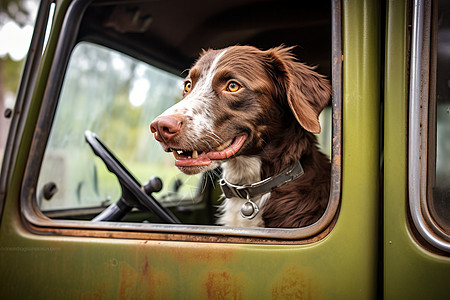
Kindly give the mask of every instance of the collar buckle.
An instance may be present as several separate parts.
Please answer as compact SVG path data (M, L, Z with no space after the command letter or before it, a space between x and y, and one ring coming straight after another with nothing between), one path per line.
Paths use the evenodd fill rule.
M249 185L241 185L243 186L234 185L226 181L225 178L221 178L219 182L222 191L227 198L231 198L235 197L244 199L248 199L250 196L249 189L248 191Z
M273 189L289 182L297 179L303 175L304 171L299 160L297 163L275 176L266 178L266 179L250 184L240 185L230 184L223 176L219 182L220 186L226 198L231 198L235 197L249 200L256 196L269 192Z

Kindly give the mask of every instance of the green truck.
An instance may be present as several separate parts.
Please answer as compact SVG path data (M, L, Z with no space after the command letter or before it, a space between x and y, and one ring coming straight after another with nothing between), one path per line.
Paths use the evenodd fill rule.
M0 181L0 294L1 299L427 299L447 299L450 292L450 7L449 1L401 0L374 1L368 0L297 1L251 0L183 1L179 0L41 0L30 49L23 68L3 159ZM238 44L266 49L280 45L295 46L296 56L330 78L333 87L331 103L321 115L322 132L318 137L322 150L332 161L331 191L327 210L315 224L301 228L236 228L215 225L221 193L217 183L221 169L194 176L183 175L173 165L173 158L162 151L149 130L150 120L181 99L183 77L202 49L219 48Z

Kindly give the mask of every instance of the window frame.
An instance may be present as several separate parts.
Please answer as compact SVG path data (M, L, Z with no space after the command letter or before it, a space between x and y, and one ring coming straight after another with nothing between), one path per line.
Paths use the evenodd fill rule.
M8 134L3 155L0 159L2 159L0 174L0 222L2 218L4 205L6 197L6 191L11 179L13 171L13 166L12 162L16 160L19 149L18 137L23 133L25 120L20 116L26 115L30 107L30 100L32 96L32 91L35 86L36 79L43 50L46 46L46 33L51 24L55 5L54 0L42 0L39 6L34 27L33 34L27 56L23 67L13 111L13 115L8 130Z
M433 28L437 28L432 23L438 6L432 4L433 1L415 0L413 6L411 49L410 80L409 92L410 96L409 117L409 151L408 158L409 172L408 176L409 188L409 210L413 225L423 239L435 248L448 253L450 252L450 235L440 228L432 218L427 201L432 196L430 186L434 179L435 164L434 160L435 148L435 130L431 123L437 120L429 113L435 110L435 88L431 85L435 83L436 63L436 38L433 34Z
M60 36L56 46L53 63L48 79L52 84L47 86L43 96L41 109L34 134L21 191L21 206L23 215L29 229L33 232L41 234L54 234L74 236L89 236L146 239L181 240L237 242L252 243L288 243L301 244L313 242L321 239L329 233L337 220L341 197L342 123L342 71L341 0L333 0L331 21L332 27L332 91L332 162L330 196L327 208L323 216L315 223L307 227L291 229L257 228L238 228L201 225L143 224L111 222L92 222L80 221L52 220L41 213L37 205L35 190L39 173L44 155L64 78L61 74L65 73L71 53L77 42L76 38L83 13L92 0L75 0L69 6L62 27Z

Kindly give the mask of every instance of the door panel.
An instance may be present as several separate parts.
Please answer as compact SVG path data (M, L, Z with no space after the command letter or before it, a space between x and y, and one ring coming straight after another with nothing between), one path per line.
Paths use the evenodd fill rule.
M74 234L62 233L57 228L48 230L43 234L39 227L28 223L21 208L21 189L28 188L23 179L27 160L29 147L33 141L30 127L34 129L45 87L51 59L47 56L41 69L38 84L35 90L33 106L26 118L28 129L21 137L22 146L15 162L15 171L10 182L3 212L0 233L1 294L8 298L25 298L31 295L35 298L154 298L173 299L180 298L205 299L209 298L284 299L288 298L363 299L376 298L378 291L378 245L379 167L380 39L380 7L377 1L342 1L344 51L343 56L343 139L341 208L333 229L323 238L300 246L282 240L276 245L265 244L264 239L253 245L242 242L228 243L226 234L215 242L196 241L196 233L180 234L181 238L170 242L171 233L159 233L156 238L150 239L138 232L122 232L119 227L96 229L77 229L77 224L65 223ZM54 29L58 33L68 0L57 7ZM56 43L53 39L49 44L47 55L51 55Z
M384 137L384 238L382 242L384 251L384 298L389 299L443 299L448 297L448 289L450 262L448 256L444 253L437 254L436 249L426 248L421 245L421 238L416 233L409 214L408 197L407 193L408 185L407 174L408 166L407 162L408 144L407 136L408 130L408 92L409 84L407 75L408 71L409 32L408 27L410 20L408 3L401 1L388 1L386 24L385 104Z

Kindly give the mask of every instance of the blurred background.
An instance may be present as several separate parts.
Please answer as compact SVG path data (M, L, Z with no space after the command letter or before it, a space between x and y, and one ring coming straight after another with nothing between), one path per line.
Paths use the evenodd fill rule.
M5 112L9 109L13 109L18 84L20 79L22 68L30 43L39 2L38 0L0 0L0 114L0 168L1 166L10 120Z

